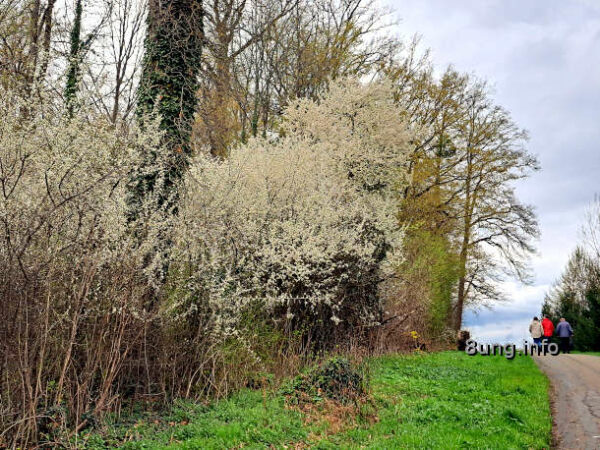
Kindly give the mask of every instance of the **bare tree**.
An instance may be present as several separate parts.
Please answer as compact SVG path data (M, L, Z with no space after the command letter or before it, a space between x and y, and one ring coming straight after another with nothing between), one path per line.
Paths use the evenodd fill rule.
M328 0L324 2L311 2L303 0L264 0L260 1L232 0L217 0L207 5L206 26L206 56L204 60L200 96L199 123L196 129L199 136L205 136L212 155L225 156L228 147L240 139L244 140L249 134L256 135L261 124L263 135L274 124L289 100L298 97L317 98L327 87L329 80L350 75L363 75L383 68L383 62L398 46L397 39L382 36L380 32L389 25L385 12L375 8L374 2L363 0Z
M203 135L207 138L211 153L216 156L225 156L228 146L239 137L239 117L236 112L243 101L239 94L240 89L235 73L238 69L238 60L244 52L252 51L279 22L286 20L300 0L215 0L206 4L206 55L203 62L199 109Z
M7 0L0 5L0 78L5 86L19 86L26 95L30 95L35 84L43 82L45 78L51 51L51 43L53 27L53 14L56 1L52 0L43 1L39 0L26 1L22 0Z
M95 51L95 61L88 69L86 85L91 93L95 105L114 125L120 120L128 120L135 108L136 93L141 67L145 21L147 11L146 2L131 0L105 0L102 6L102 15L106 17L105 25L100 31Z
M407 59L387 72L396 80L399 98L417 135L412 156L409 160L410 184L404 192L402 220L437 236L443 236L450 242L457 257L459 273L451 322L454 328L460 329L465 306L501 300L503 296L497 283L506 276L513 276L524 282L528 281L528 257L535 251L531 240L538 235L538 226L532 207L521 203L516 197L514 187L516 181L527 177L539 167L537 160L524 147L528 135L516 125L506 110L496 105L491 98L486 84L450 69L439 79L435 79L428 64L414 63L413 54L409 54Z

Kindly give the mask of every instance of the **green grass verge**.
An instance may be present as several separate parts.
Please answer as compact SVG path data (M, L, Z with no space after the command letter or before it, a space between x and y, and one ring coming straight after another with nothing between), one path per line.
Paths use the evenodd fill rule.
M286 408L282 397L275 392L243 391L227 399L205 406L182 402L176 406L170 416L157 421L141 420L134 425L113 427L100 434L81 436L90 448L103 448L121 445L132 449L163 448L168 445L184 449L293 447L299 444L321 449L348 448L502 448L549 448L551 437L551 421L548 398L548 382L530 357L517 357L510 362L503 357L468 356L458 351L410 356L386 356L371 360L372 391L378 418L376 423L356 421L341 431L330 434L327 420L306 422L300 412Z
M577 354L582 354L596 356L600 356L600 352L586 352L576 351L572 351L572 353Z

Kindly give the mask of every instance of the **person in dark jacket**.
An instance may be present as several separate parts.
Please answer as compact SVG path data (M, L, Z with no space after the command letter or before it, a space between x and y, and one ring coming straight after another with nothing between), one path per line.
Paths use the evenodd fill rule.
M571 326L564 318L560 318L560 321L556 328L556 334L560 340L560 350L564 353L570 353L570 341L572 334L573 336L573 331Z

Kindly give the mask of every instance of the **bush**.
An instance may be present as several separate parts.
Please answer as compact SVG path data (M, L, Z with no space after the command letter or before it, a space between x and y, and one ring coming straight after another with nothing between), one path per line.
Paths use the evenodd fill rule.
M290 403L295 404L318 401L324 399L336 400L344 404L355 403L367 394L367 378L344 357L334 357L324 361L323 363L304 374L297 376L280 391L285 395Z
M93 422L92 414L100 414L114 405L116 393L131 387L133 374L142 373L143 335L148 317L145 307L147 287L140 272L141 253L133 250L131 237L127 232L123 186L130 167L137 164L135 148L157 145L156 135L121 132L102 119L84 115L69 120L55 113L49 105L42 105L23 119L23 101L3 91L0 97L0 163L3 190L0 201L0 314L4 319L0 325L0 376L0 429L6 430L0 439L0 447L14 437L23 443L36 442L40 433L50 434L77 423L81 428Z
M288 108L284 120L283 136L274 143L260 138L234 150L224 162L200 157L192 167L175 237L174 262L179 268L172 280L186 291L170 307L178 314L190 314L206 305L217 314L223 330L236 328L240 313L248 303L261 303L280 329L290 332L301 330L314 346L328 346L354 332L376 324L381 320L382 302L379 293L383 281L393 276L394 261L398 259L402 233L397 220L397 195L408 149L408 135L388 85L381 83L363 86L356 82L347 81L333 85L330 95L318 102L300 100Z
M382 313L381 289L397 265L402 235L396 216L397 190L408 148L408 135L388 84L345 81L334 85L330 94L319 102L298 101L287 110L281 138L274 142L258 139L236 149L225 162L201 157L193 163L184 186L178 185L176 213L168 211L159 188L140 203L131 201L132 180L143 179L147 170L158 177L154 187L169 184L169 159L156 125L121 130L82 107L74 118L55 113L51 104L27 109L16 96L0 95L0 303L1 324L0 407L0 446L26 446L44 439L59 440L96 423L108 412L121 410L123 404L141 399L154 407L179 397L223 396L242 386L258 384L256 374L282 365L299 366L307 349L327 346L378 323ZM351 390L359 384L341 364L332 372L349 375L337 384ZM317 389L335 390L327 374Z

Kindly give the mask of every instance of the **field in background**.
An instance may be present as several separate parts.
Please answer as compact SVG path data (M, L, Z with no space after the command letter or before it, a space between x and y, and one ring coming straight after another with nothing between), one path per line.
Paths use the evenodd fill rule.
M123 445L127 448L162 448L168 445L178 448L263 448L271 446L278 448L385 448L408 447L465 448L549 448L551 437L551 420L548 397L548 382L530 357L518 357L511 361L501 357L468 356L458 351L408 356L385 356L372 359L370 365L372 403L362 406L364 414L350 414L351 408L323 401L301 410L286 406L283 396L274 388L267 390L244 390L228 399L208 405L179 403L167 417L138 416L131 423L105 427L102 434L81 435L77 444L82 447L84 440L89 448Z

